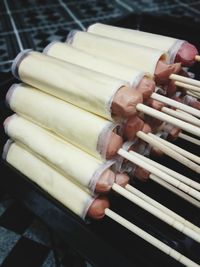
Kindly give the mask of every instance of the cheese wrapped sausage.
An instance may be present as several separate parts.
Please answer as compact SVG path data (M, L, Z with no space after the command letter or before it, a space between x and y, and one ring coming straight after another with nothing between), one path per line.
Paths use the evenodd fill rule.
M177 63L172 65L167 65L167 54L160 50L147 47L131 43L124 42L101 36L85 32L77 31L73 31L68 35L67 42L74 47L103 58L135 68L150 74L157 82L162 83L166 82L171 74L180 71L181 65Z
M191 66L194 62L195 57L198 53L198 52L195 46L191 44L186 41L166 36L135 30L116 27L99 23L96 23L88 27L88 32L111 38L123 41L137 44L146 46L164 51L169 54L169 59L170 63L181 62L185 66Z
M19 78L24 82L41 90L57 97L79 107L108 119L113 120L112 116L116 117L125 116L130 116L136 113L136 109L135 105L142 101L142 96L131 93L128 83L124 81L110 77L101 73L90 70L46 55L28 50L20 53L16 58L12 66L12 71L15 77ZM117 95L121 88L128 93L128 98L122 99L117 98ZM134 97L134 101L130 103L129 97L130 93Z
M56 167L64 176L69 176L84 187L88 188L93 193L94 191L98 192L99 187L104 193L110 190L115 180L115 174L108 168L116 162L114 161L108 161L104 164L102 161L98 160L85 152L72 145L68 143L44 129L21 117L15 114L5 120L4 125L5 131L7 135L17 142L19 142L27 147L32 151L38 155L43 158L52 165Z
M120 125L109 121L79 108L52 96L44 93L32 87L22 84L14 84L9 90L6 97L8 103L13 111L35 122L41 126L46 128L62 138L97 158L112 158L122 145L122 137L117 134L117 131Z
M83 219L88 215L95 219L99 219L103 217L105 208L109 207L109 202L105 197L97 199L93 197L87 192L82 188L75 184L71 181L71 177L64 176L62 175L44 161L40 159L30 151L27 150L19 144L7 142L4 148L3 156L6 161L27 177L46 191L53 197L74 213Z
M51 43L44 49L44 53L50 56L72 63L76 64L83 67L103 73L116 78L124 80L130 83L131 86L143 94L144 98L149 97L151 93L155 90L155 82L151 79L150 79L149 75L143 72L127 66L122 64L117 64L109 60L104 59L80 50L70 46L70 45L56 41Z

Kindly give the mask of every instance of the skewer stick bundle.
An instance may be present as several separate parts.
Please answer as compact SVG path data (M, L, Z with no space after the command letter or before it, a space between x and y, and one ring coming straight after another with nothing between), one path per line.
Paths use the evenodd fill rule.
M158 169L146 162L142 160L136 156L122 149L119 149L118 154L123 157L135 164L145 169L151 173L161 178L165 181L176 187L180 189L186 193L190 195L198 200L200 200L200 192L177 180L166 173Z
M188 113L200 118L200 111L187 105L183 104L179 102L164 96L160 95L156 93L154 93L151 95L151 99L152 98L158 101L162 102L171 106L187 112L188 112Z
M200 173L200 166L195 163L184 156L183 156L179 153L175 151L169 147L162 143L157 140L158 139L153 138L148 134L146 134L141 131L137 132L137 137L138 137L151 145L156 147L172 158L173 158L186 166L194 171L198 173Z
M176 81L187 84L198 87L200 87L200 81L190 78L182 76L175 74L171 74L170 77L170 79Z
M199 127L197 127L186 122L180 121L182 120L177 119L159 111L153 109L143 104L137 104L136 109L137 107L137 110L142 112L148 115L163 121L167 122L176 126L182 129L199 137L200 137L200 131Z
M179 221L186 226L192 229L196 232L200 234L200 228L193 224L176 213L166 207L152 198L143 193L139 190L129 184L127 184L125 188L130 192L144 200L148 203L152 205L173 218Z
M197 163L198 164L200 164L200 157L197 156L184 149L182 149L182 148L167 141L151 133L148 134L148 135L162 143L171 148L185 157Z
M182 120L184 121L200 127L200 120L193 116L193 118L192 118L185 113L179 112L170 108L164 107L162 108L162 112L163 112L169 115Z
M170 184L159 177L151 173L149 176L149 178L163 187L172 192L183 199L199 209L200 207L200 202L187 194Z
M175 85L179 87L181 87L187 89L191 91L198 92L200 92L200 87L199 87L185 83L177 81L175 81Z
M150 159L141 155L140 154L133 151L130 151L131 154L133 154L142 159L146 162L163 171L175 178L191 187L192 187L197 190L200 191L200 183L198 183L187 177L169 168L164 166L164 165L157 163L157 162Z

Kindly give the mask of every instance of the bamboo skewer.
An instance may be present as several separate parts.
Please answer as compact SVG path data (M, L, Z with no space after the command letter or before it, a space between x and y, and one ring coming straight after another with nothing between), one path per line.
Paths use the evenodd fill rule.
M200 95L196 94L197 93L193 91L189 91L189 89L186 93L188 94L186 95L189 95L198 99L200 99Z
M157 208L153 206L147 202L133 194L128 191L121 186L115 183L112 188L113 190L126 198L132 202L148 212L158 218L171 226L177 230L183 233L196 241L200 243L200 235L191 229L186 226L185 227L182 223L166 214Z
M195 58L196 61L200 62L200 55L196 55Z
M189 91L200 92L200 87L185 83L177 81L175 83L176 86L189 90ZM189 79L191 79L190 77Z
M168 190L172 192L183 199L199 209L200 207L200 202L193 198L188 195L182 191L178 189L172 185L163 180L157 176L153 174L151 174L150 173L149 178L152 180Z
M200 192L177 180L166 173L156 168L143 160L142 160L136 156L122 149L119 149L118 152L119 155L137 165L145 169L151 173L154 174L174 186L185 192L198 200L200 200Z
M178 136L180 138L190 142L199 146L200 146L200 140L197 139L183 133L179 133Z
M164 107L162 108L162 112L163 112L169 115L185 121L192 124L200 127L200 119L199 121L196 117L192 118L191 117L186 115L185 113L184 115L185 111L184 113L180 112L177 111L166 107Z
M152 160L133 151L130 151L131 154L133 154L142 159L146 162L163 171L175 178L191 187L192 187L197 190L200 191L200 183L198 183L187 177L167 167Z
M198 164L200 164L200 157L197 156L184 149L182 149L182 148L167 141L151 133L147 134L150 136L156 140L157 140L167 146L173 149L185 157L197 163ZM200 172L200 165L199 167L199 174Z
M167 155L184 165L196 172L199 173L200 173L200 166L195 163L187 158L183 156L179 153L175 151L169 147L165 145L161 142L160 142L156 139L151 137L150 135L145 133L141 131L138 131L136 135L141 139L148 143L152 146L154 146L158 148L162 151Z
M161 204L152 198L143 193L139 190L129 184L127 184L125 188L130 192L134 194L148 203L152 205L160 210L166 214L177 220L183 224L184 225L188 227L196 232L200 234L200 228L190 222L171 210L165 206Z
M176 112L183 114L189 118L195 120L197 122L199 122L200 120L200 119L199 119L192 115L182 110L178 109L176 109Z
M173 258L184 265L190 267L199 267L199 265L183 255L167 245L159 240L140 228L135 225L116 213L111 210L107 208L105 210L105 215L107 216L121 225L149 243L155 247L162 251L166 254Z
M200 87L200 81L190 78L175 74L171 74L169 78L176 81L183 83L189 84L197 87Z
M184 104L169 98L158 94L156 93L152 93L151 98L158 101L165 103L173 107L178 108L181 110L185 111L191 114L200 118L200 111L196 109Z
M200 128L196 126L190 124L181 120L177 119L159 111L149 107L143 104L137 104L137 110L142 112L148 115L163 121L167 122L176 126L182 129L199 137L200 137Z

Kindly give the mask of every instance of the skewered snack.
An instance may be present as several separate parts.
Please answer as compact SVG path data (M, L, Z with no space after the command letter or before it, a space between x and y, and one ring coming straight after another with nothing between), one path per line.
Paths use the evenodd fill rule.
M41 90L82 108L88 111L108 119L111 120L118 118L130 117L136 113L136 109L133 107L139 103L143 102L142 93L131 91L127 82L81 67L77 65L58 60L54 58L41 53L28 50L20 53L16 58L12 66L13 74L24 82Z
M120 41L90 33L78 31L71 31L68 36L67 43L74 47L90 53L91 54L116 62L138 69L150 74L151 76L155 78L156 82L160 83L164 83L168 82L169 76L173 73L178 73L182 67L180 63L171 64L167 64L167 55L163 51L139 45ZM118 56L121 54L124 56Z
M7 98L7 102L12 110L56 134L63 139L71 143L99 159L102 158L107 158L109 159L113 157L121 146L123 141L121 136L118 134L119 125L104 119L61 100L24 84L14 84L9 90L6 97Z
M166 36L145 32L136 30L120 28L121 27L116 27L99 23L94 24L89 26L87 30L88 32L115 39L127 42L134 43L150 47L164 51L169 54L169 59L170 63L176 62L180 62L184 66L191 66L198 58L198 52L195 46L185 40L181 40Z
M143 72L132 67L129 67L125 65L120 64L116 64L116 63L88 53L75 48L71 46L66 43L56 42L52 42L44 49L44 53L48 55L80 66L103 73L116 78L126 81L130 83L131 87L137 91L142 92L144 99L147 99L152 93L155 89L155 83L147 73Z
M98 197L94 198L83 189L72 182L69 177L62 176L61 174L56 171L45 162L36 157L33 153L23 148L20 144L8 142L4 148L3 156L8 163L12 165L31 180L36 183L74 213L83 219L88 216L94 219L101 219L105 216L109 217L153 245L174 258L183 264L190 267L197 267L198 264L176 251L133 224L113 211L109 209L109 200L105 197ZM152 210L162 213L162 211L150 205ZM174 224L178 227L182 226L181 222ZM128 193L130 200L134 194ZM118 188L119 192L124 193L123 189ZM144 201L140 198L141 204ZM175 223L175 218L171 220ZM194 233L190 229L189 232ZM184 229L187 229L186 225Z

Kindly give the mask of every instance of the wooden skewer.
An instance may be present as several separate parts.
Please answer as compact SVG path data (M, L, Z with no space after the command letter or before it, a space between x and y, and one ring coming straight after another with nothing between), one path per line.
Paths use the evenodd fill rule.
M166 254L173 258L184 265L190 267L199 267L199 265L194 262L180 253L170 247L164 243L159 240L140 228L135 225L121 216L111 210L107 208L106 210L105 208L105 215L107 216L121 225L149 243L155 247L162 251Z
M181 133L179 133L178 136L180 138L190 142L199 146L200 146L200 140L194 138L188 135Z
M178 109L176 109L176 112L183 114L189 118L196 121L197 122L199 122L200 120L200 119L199 119L192 115L182 110Z
M190 124L181 120L175 118L159 111L149 107L143 104L137 104L137 110L149 115L150 116L154 117L160 120L167 122L180 128L181 129L182 129L199 137L200 137L200 128L196 126Z
M153 206L139 197L131 193L122 187L115 183L114 182L112 189L119 194L123 196L132 202L148 212L152 214L156 217L168 224L177 230L183 233L196 241L200 243L200 235L191 229L186 226L185 226L180 222L166 214L157 208Z
M182 149L182 148L167 141L151 133L147 134L156 140L159 140L157 141L161 142L167 146L173 149L185 157L199 164L200 164L200 157L197 156L184 149ZM199 174L200 172L200 165L199 167Z
M200 87L200 81L190 78L175 74L171 74L169 78L176 81L183 83L189 84L197 87Z
M200 87L199 87L185 83L177 81L175 83L176 86L187 89L191 91L200 92Z
M138 131L136 135L141 139L148 143L152 146L154 146L158 148L162 151L167 155L184 165L196 172L199 173L200 173L200 166L190 160L179 153L175 151L169 147L165 145L161 142L159 142L156 138L156 140L150 136L151 135L145 133L141 131Z
M182 182L190 186L199 191L200 191L200 183L198 183L187 177L167 167L152 160L133 151L130 151L131 154L133 154L142 159L146 162L161 170L162 171L166 172L166 173Z
M163 187L177 195L183 199L199 209L200 207L200 202L193 198L188 195L182 191L178 189L172 185L166 182L157 176L153 174L150 174L149 177L150 179L159 184Z
M176 111L172 109L165 107L162 108L162 112L163 112L169 115L185 121L192 124L200 127L200 120L199 120L195 117L191 118L191 117L184 114L185 112L184 113Z
M185 93L188 93L186 94L194 97L198 99L200 99L200 95L193 91L189 91L189 90Z
M156 93L152 93L151 98L158 101L165 103L173 107L178 108L181 110L185 111L195 116L200 118L200 111L196 109L184 104L167 97L160 95Z
M195 58L195 60L199 62L200 60L200 55L196 55Z
M190 222L171 210L165 206L161 204L152 198L143 193L139 190L129 184L127 184L125 188L130 192L134 194L145 201L157 208L166 214L168 214L168 215L182 223L184 225L188 227L196 232L200 234L200 228Z
M119 149L118 152L119 155L125 158L135 164L145 169L151 173L154 174L169 183L183 191L190 195L198 200L200 200L200 192L177 180L166 173L156 168L143 160L142 160L136 156L128 152L123 149Z

